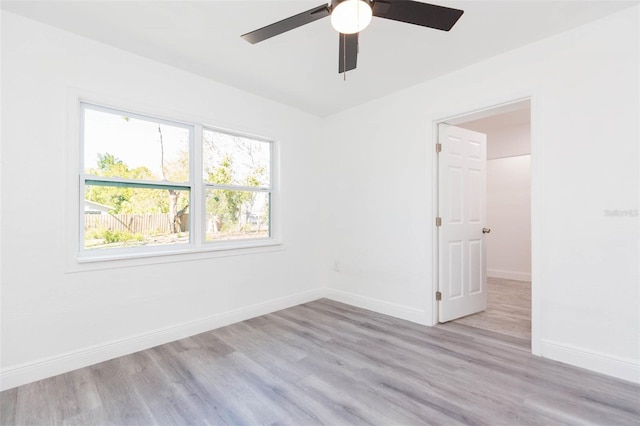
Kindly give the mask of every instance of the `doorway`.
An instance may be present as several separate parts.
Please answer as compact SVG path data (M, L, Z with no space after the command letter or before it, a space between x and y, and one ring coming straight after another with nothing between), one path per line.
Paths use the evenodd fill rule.
M443 309L464 298L464 294L445 294L451 279L447 271L453 269L447 260L452 242L441 237L452 233L445 227L439 227L438 250L439 263L438 280L438 300L439 323L448 322L466 327L470 330L482 330L525 341L530 347L532 340L531 202L531 101L526 99L445 120L438 124L462 129L451 138L454 143L467 137L477 140L486 134L486 185L485 198L470 194L467 199L481 200L480 205L486 205L486 215L481 224L483 234L474 235L465 243L464 238L457 236L463 246L467 244L469 253L478 252L477 242L481 240L482 268L482 285L486 295L486 305L453 317L449 313L451 309ZM439 157L439 181L438 185L439 215L443 214L442 207L447 208L448 191L452 191L451 185L444 184L448 179L441 166L450 167L450 157ZM482 185L464 186L464 191L481 191ZM473 289L478 287L478 283L461 281L465 285L469 286L469 294L473 294ZM440 143L447 143L446 137L442 140L444 132L440 131ZM471 260L461 257L459 262L472 264ZM475 166L470 172L476 172L483 167ZM446 224L446 219L440 218L441 226ZM470 268L466 265L462 265L461 272Z

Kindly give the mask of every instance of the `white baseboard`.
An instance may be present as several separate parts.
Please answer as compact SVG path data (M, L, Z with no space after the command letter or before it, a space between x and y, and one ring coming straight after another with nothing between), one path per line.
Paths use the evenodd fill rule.
M489 277L505 279L521 281L531 281L531 273L503 270L491 269L487 269L487 276Z
M264 302L214 315L202 319L168 327L43 359L9 367L0 372L0 390L5 390L139 351L259 316L326 297L336 301L425 325L429 325L429 319L426 311L329 288L312 290ZM640 364L634 361L546 340L541 341L541 356L640 384Z
M424 325L430 325L428 316L426 311L414 308L388 302L330 288L325 288L325 297L333 300L379 313L406 320Z
M201 333L255 317L322 298L325 294L323 289L315 289L229 311L204 318L105 343L50 357L9 367L0 372L0 390L5 390L108 360Z
M544 357L590 370L632 382L636 383L640 383L640 364L632 360L619 358L608 354L596 352L580 348L543 339L541 343L541 355Z

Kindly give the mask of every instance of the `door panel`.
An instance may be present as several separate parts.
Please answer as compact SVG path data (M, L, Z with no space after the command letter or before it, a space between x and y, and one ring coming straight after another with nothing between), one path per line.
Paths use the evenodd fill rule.
M481 270L483 253L482 240L469 240L469 294L473 295L483 291L484 286L482 281L483 277L483 271Z
M443 147L439 155L439 215L443 223L438 229L439 251L439 288L442 296L439 305L439 321L444 322L482 311L486 309L486 267L485 244L482 228L486 225L486 135L442 123L439 127L439 141Z
M463 213L463 169L460 167L449 166L449 181L450 183L448 187L449 205L449 221L452 223L462 223Z
M449 244L449 294L450 298L455 298L463 296L463 273L462 269L463 249L462 241L450 241Z

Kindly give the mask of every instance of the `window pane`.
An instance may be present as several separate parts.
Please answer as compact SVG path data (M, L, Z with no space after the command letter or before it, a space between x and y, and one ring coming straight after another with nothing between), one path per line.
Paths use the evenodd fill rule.
M152 118L148 120L126 116L126 111L121 114L106 112L84 108L84 172L89 175L158 181L189 182L189 151L190 129L176 125L154 122Z
M218 189L206 189L206 241L263 238L268 238L270 234L270 198L269 193L248 191L237 191Z
M267 142L255 140L240 136L216 132L205 129L203 133L203 162L204 174L203 178L205 182L215 184L248 186L253 187L270 187L270 166L271 144Z
M135 188L131 187L86 185L84 201L84 249L115 248L177 244L189 244L189 190Z

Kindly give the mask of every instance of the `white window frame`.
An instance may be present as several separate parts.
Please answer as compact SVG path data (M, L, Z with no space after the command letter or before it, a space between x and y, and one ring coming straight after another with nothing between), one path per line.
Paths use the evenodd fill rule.
M172 256L174 261L192 260L211 257L230 256L276 250L281 250L279 216L278 171L277 167L278 145L275 140L252 134L230 130L212 125L203 125L194 120L184 120L165 118L160 114L136 112L134 108L117 107L76 97L74 107L70 109L77 118L69 121L77 124L77 131L73 130L76 149L70 149L70 154L75 156L78 167L75 176L77 192L75 197L76 213L75 227L74 260L69 268L69 272L146 264L161 263L173 260L166 257ZM148 181L100 177L84 174L84 112L86 108L186 128L190 130L189 151L189 182L182 183L159 181ZM87 182L120 183L162 189L169 187L190 191L189 202L189 243L152 246L106 249L84 249L84 189ZM270 187L246 187L230 185L213 185L204 182L203 175L203 129L252 139L270 144ZM269 193L269 237L252 238L231 240L206 241L205 234L206 189L214 186L218 189L247 190Z

